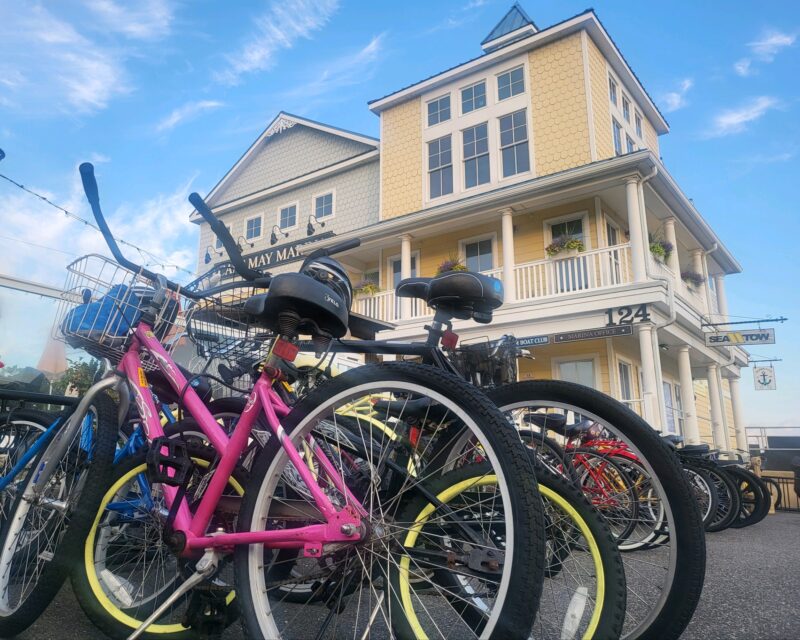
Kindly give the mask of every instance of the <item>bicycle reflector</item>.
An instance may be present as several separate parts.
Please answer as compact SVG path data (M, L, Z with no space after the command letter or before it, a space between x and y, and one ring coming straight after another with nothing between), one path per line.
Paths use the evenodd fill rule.
M444 348L451 350L455 348L458 342L459 336L453 331L448 329L442 334L441 343Z
M178 487L184 485L188 482L193 465L188 453L186 445L183 441L162 436L154 439L147 453L146 462L150 481Z

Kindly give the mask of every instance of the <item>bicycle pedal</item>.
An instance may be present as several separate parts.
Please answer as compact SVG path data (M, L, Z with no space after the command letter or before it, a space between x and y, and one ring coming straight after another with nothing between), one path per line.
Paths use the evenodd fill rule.
M162 436L153 440L146 456L146 462L148 470L148 475L151 481L177 487L187 484L194 465L189 457L186 445L183 441Z

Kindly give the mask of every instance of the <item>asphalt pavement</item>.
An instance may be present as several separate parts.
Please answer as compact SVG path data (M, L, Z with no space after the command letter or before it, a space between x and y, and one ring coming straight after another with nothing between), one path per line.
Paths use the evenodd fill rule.
M686 640L793 640L800 638L800 513L777 513L756 526L739 530L729 530L707 536L707 573L702 599L691 623L682 637ZM22 640L98 640L105 637L84 616L67 585L37 623L17 639ZM225 640L238 640L244 637L237 623L226 631Z

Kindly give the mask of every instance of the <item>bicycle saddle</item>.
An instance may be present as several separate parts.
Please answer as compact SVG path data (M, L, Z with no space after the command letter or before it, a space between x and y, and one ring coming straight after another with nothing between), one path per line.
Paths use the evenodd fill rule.
M662 434L661 437L664 441L673 446L673 449L677 445L683 443L684 439L682 436L674 434Z
M500 280L479 273L464 271L452 271L430 278L415 277L403 280L396 286L396 296L403 298L415 298L423 300L433 309L442 311L458 319L472 319L481 323L491 323L493 311L502 305L504 297L503 287Z
M566 416L562 414L532 413L529 413L523 416L523 422L537 426L537 427L551 429L560 433L562 433L566 423Z
M693 456L704 456L710 453L710 448L708 444L685 444L680 450L684 455Z
M160 369L147 372L147 381L151 386L154 393L158 396L159 400L168 404L176 404L183 400L178 395L172 388L164 373ZM180 365L176 365L187 380L191 380L190 384L201 399L206 400L210 400L212 395L212 387L210 382L205 377L193 377L196 375Z
M278 274L272 278L268 292L264 294L258 294L248 299L244 305L245 312L250 315L255 323L271 331L292 337L302 334L307 335L328 335L338 339L347 333L349 311L343 299L334 291L319 281L299 273Z

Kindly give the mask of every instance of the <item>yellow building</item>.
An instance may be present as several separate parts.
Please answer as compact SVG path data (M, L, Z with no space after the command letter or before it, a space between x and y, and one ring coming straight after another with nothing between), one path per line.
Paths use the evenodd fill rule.
M210 193L208 203L239 240L250 266L276 271L296 269L305 249L359 237L362 245L340 257L355 281L371 281L382 291L356 297L355 311L397 324L392 337L421 338L431 312L416 301L395 299L394 286L404 277L434 275L445 260L458 259L470 269L490 273L503 281L507 300L490 325L455 323L463 343L513 334L530 345L536 360L520 361L520 378L562 378L588 384L625 402L661 431L683 433L689 442L706 441L725 451L747 448L739 390L740 370L749 360L744 349L706 347L707 324L728 317L724 277L742 269L667 171L659 156L659 137L669 132L669 126L592 10L540 30L516 3L481 43L482 55L369 103L369 108L380 117L380 140L281 112ZM199 264L223 266L227 256L202 222Z
M394 286L402 277L434 275L442 262L457 257L471 269L489 273L503 280L507 301L491 325L455 324L463 342L511 333L532 343L535 360L520 363L520 378L562 378L589 384L626 402L660 430L683 433L689 442L707 441L724 450L747 449L739 393L740 368L748 364L743 349L706 347L704 323L727 317L724 277L742 269L664 167L659 157L658 137L669 132L669 126L592 10L540 30L516 3L484 41L481 56L371 102L369 108L380 117L380 221L335 238L360 237L362 246L341 258L357 280L373 280L383 291L356 299L356 311L398 323L392 337L419 338L430 312L414 301L394 299Z

